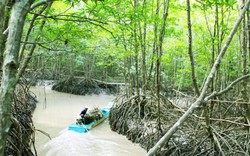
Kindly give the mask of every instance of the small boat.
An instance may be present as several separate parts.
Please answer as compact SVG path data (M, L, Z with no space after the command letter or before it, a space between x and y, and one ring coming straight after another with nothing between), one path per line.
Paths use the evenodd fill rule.
M84 124L82 125L74 123L69 126L68 129L68 130L73 131L80 133L86 133L90 130L102 123L105 119L107 119L110 112L110 108L101 108L100 111L101 111L103 115L101 119L96 121L94 121L89 124Z

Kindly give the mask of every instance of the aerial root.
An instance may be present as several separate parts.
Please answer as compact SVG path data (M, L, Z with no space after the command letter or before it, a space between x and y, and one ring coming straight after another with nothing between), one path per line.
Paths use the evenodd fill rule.
M212 134L212 138L207 130L207 125L205 124L204 117L200 117L196 114L202 114L202 109L197 109L194 113L173 136L168 143L166 143L156 155L184 156L193 155L197 156L202 155L209 155L209 154L221 156L226 155L250 155L250 134L246 127L243 126L246 124L234 124L234 122L219 122L218 120L214 120L220 112L225 112L226 110L227 115L237 115L239 110L236 111L233 107L228 108L226 103L225 108L222 104L220 108L215 105L213 109L214 116L210 118ZM148 93L147 96L142 96L134 95L129 97L127 94L118 95L114 102L114 106L111 108L110 117L110 123L111 129L121 134L126 135L128 139L136 143L138 143L147 150L154 146L156 143L178 119L186 110L187 108L176 104L174 100L167 99L163 96L160 96L160 115L157 111L156 96ZM160 123L163 133L159 129L159 123ZM230 119L222 119L228 121ZM239 117L233 117L237 119ZM159 118L160 122L157 122Z
M31 149L32 140L34 140L34 128L31 117L33 112L35 108L35 102L37 102L30 98L33 98L30 94L27 88L23 86L19 83L16 88L12 108L12 112L11 121L12 123L10 129L8 133L8 137L6 143L5 155L17 155L28 156L32 156L34 155Z

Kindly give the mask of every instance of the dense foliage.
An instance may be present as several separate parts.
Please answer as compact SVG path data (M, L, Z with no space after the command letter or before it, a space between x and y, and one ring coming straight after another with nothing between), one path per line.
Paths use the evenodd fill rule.
M54 2L52 6L48 9L47 14L40 17L36 22L37 27L34 27L33 36L40 35L40 41L31 66L34 69L41 69L38 67L44 67L46 78L58 78L54 74L71 75L80 75L96 77L103 80L116 81L123 81L130 73L132 77L136 77L135 55L137 55L138 61L138 73L139 81L142 81L142 50L146 52L146 67L148 83L153 83L155 71L151 67L155 68L153 62L157 59L155 56L155 35L159 35L159 27L162 22L162 18L163 8L160 7L159 15L155 14L156 8L156 1L144 2L138 2L138 9L130 2L115 0L110 1L96 2L89 1L86 3L80 2L69 5L61 2ZM192 17L193 37L193 52L197 74L198 85L201 87L213 60L212 59L212 52L216 56L221 48L238 14L236 1L214 2L198 1L200 2L192 2L192 8L191 13ZM169 5L169 9L166 27L164 28L166 33L163 43L163 52L160 60L162 65L161 79L163 87L186 88L191 88L192 84L190 63L188 55L187 34L187 27L185 1L171 1ZM239 38L235 37L234 41L231 44L221 67L226 72L221 74L220 79L226 80L225 83L229 82L240 75L242 70L239 64L241 59L240 44ZM46 18L46 23L42 31L39 30L39 23ZM217 7L218 15L214 12ZM134 50L137 45L137 52ZM155 30L157 25L158 30Z

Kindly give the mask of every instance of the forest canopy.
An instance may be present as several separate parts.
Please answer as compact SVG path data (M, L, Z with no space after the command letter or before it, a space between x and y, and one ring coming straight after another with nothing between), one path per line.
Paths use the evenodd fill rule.
M36 54L55 56L46 61L51 64L50 69L56 64L53 58L60 57L60 55L66 55L71 57L62 58L63 69L68 70L72 68L76 71L63 71L68 73L73 72L77 75L77 71L83 72L89 71L84 69L92 68L100 79L105 76L103 71L108 70L113 70L108 77L120 76L120 80L118 79L113 81L124 81L121 77L129 72L135 75L136 69L135 65L132 61L131 67L127 67L129 58L133 57L138 54L138 61L139 75L141 73L143 55L141 51L145 51L145 61L148 77L155 79L153 75L155 71L150 69L155 67L152 62L156 60L155 53L155 35L159 35L160 27L162 20L163 8L160 4L158 16L155 12L156 2L152 1L143 3L139 2L136 10L131 1L108 1L98 2L89 1L86 3L72 3L54 2L50 8L46 10L46 15L37 18L29 40L38 35L42 38L38 43ZM195 59L195 65L197 78L197 82L201 88L212 61L220 49L229 33L238 15L238 6L236 1L227 1L219 3L203 1L193 1L191 13L192 18L193 50L193 56ZM162 69L161 75L164 87L172 87L187 88L192 86L192 79L190 79L191 70L188 52L188 42L187 23L185 1L171 1L165 28L164 27L165 36L163 42L161 59ZM241 72L241 67L237 66L238 58L241 59L240 47L240 43L236 36L233 41L228 50L221 68L230 71L223 76L228 79L235 79ZM63 61L67 62L73 56L73 67L69 68ZM39 24L46 18L46 23L42 31L39 30ZM136 30L138 40L134 38L134 28L136 24ZM25 32L29 30L28 22L26 22ZM155 23L157 23L157 27L158 34L155 34ZM33 15L27 16L30 21ZM133 51L136 44L137 52ZM54 72L50 71L47 74ZM29 49L25 51L28 53Z

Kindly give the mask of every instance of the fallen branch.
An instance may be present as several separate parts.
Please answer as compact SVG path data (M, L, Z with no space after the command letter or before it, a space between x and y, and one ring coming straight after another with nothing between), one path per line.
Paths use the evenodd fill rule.
M237 125L246 127L250 127L250 124L241 123L234 121L233 121L226 119L211 118L209 118L209 120L216 121L225 122ZM177 105L171 102L171 106L172 105L177 108L177 111L184 113L185 113L185 110ZM205 117L198 116L197 114L192 114L192 116L200 120L205 120Z
M226 103L239 104L243 104L250 105L250 102L244 102L239 100L243 100L241 99L239 99L234 101L220 100L208 100L210 101L222 103ZM216 104L215 102L214 104Z

